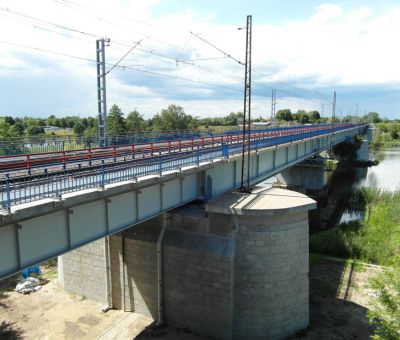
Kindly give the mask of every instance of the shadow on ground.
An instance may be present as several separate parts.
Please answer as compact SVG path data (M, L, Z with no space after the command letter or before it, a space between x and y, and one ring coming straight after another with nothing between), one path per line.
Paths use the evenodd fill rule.
M2 321L0 324L0 339L9 340L14 340L23 339L23 333L21 329L15 326L15 324L10 322Z
M359 269L353 264L347 265L346 262L335 262L318 258L311 261L310 266L310 325L308 329L297 333L288 339L369 339L373 332L373 328L368 322L366 316L367 308L350 301L352 291L358 287L354 280L354 274Z
M4 293L0 291L0 308L8 308L8 306L1 300L3 300L7 297Z
M186 328L175 327L166 325L159 327L154 323L152 323L145 328L140 334L135 337L135 340L145 340L143 339L150 340L156 339L171 340L203 340L207 339L211 340L215 338L203 336L190 330Z

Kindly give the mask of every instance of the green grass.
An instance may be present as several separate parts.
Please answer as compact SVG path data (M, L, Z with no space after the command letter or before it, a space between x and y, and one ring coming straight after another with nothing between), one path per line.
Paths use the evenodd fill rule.
M320 253L340 257L350 258L366 262L376 263L382 265L388 265L393 257L400 254L400 192L382 192L378 190L364 188L356 193L358 208L362 207L365 211L364 219L360 221L343 224L331 229L315 234L310 237L310 248L312 252Z
M326 261L323 255L314 253L310 253L309 257L309 261L311 265L319 264L324 262Z

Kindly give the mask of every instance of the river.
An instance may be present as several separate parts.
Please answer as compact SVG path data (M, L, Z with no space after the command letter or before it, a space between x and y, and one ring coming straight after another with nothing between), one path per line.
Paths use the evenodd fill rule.
M376 166L372 166L368 168L367 172L366 177L361 179L356 182L356 187L370 187L385 190L391 191L400 190L400 148L395 149L390 149L382 150L375 152L371 153L372 159L378 159L380 163Z
M400 148L394 149L387 149L371 152L371 160L379 160L379 164L375 166L372 166L366 169L361 168L356 170L359 175L357 179L353 184L354 188L359 188L364 187L375 188L388 191L400 190ZM363 212L350 212L346 209L342 215L339 223L349 222L361 219L363 216Z

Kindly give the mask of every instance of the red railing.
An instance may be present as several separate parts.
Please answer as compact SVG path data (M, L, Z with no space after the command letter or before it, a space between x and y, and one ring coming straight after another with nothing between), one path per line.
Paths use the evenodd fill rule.
M64 167L68 164L82 162L87 162L91 165L93 161L109 158L116 160L119 158L134 157L138 155L149 156L158 155L164 153L172 153L210 147L222 144L220 143L231 144L241 142L242 138L241 133L223 135L208 137L201 137L197 139L190 139L174 140L117 146L103 147L63 151L5 156L0 156L0 171L28 170L34 168L46 166L54 166L59 165ZM355 126L355 124L335 124L333 125L326 125L306 126L258 131L251 134L251 139L256 140L270 138L275 138L290 135L322 130L331 130L338 127Z

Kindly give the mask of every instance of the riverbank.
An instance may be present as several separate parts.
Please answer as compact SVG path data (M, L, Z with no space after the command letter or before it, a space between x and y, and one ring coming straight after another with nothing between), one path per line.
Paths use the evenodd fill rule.
M328 230L315 234L310 237L310 248L312 252L347 258L351 258L371 263L383 265L389 265L394 256L399 255L400 233L400 192L379 191L379 189L367 188L363 188L356 191L353 196L354 210L359 211L363 211L363 217L359 220L341 224Z

